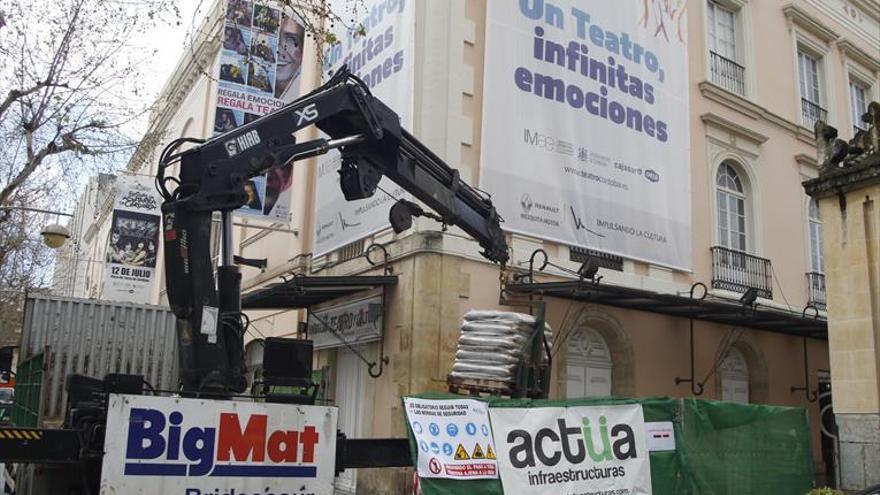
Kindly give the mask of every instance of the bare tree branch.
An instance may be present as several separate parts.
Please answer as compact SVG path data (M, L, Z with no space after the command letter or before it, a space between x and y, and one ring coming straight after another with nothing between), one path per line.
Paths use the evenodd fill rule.
M127 163L139 139L140 125L152 106L141 87L142 73L150 67L139 63L140 54L131 42L160 22L173 21L177 15L176 0L0 0L0 150L0 206L42 206L51 209L69 209L83 177L102 171L112 171ZM45 216L7 211L0 212L0 288L16 290L44 284L53 260L40 241L38 233L45 224ZM0 296L0 313L8 307Z
M52 86L65 87L69 87L65 84L61 83L54 83L47 81L42 81L29 88L23 90L13 89L8 92L6 97L0 104L0 119L2 119L6 111L13 103L21 98L36 92L46 87Z

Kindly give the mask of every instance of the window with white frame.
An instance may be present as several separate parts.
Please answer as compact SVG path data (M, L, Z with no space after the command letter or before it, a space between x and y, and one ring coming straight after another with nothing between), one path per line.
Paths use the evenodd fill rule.
M718 241L719 245L725 248L743 252L747 252L747 225L746 206L747 200L746 191L742 180L734 167L727 163L723 163L719 166L716 176L717 228Z
M821 63L819 57L799 47L798 52L798 61L799 81L801 98L802 118L803 125L810 129L814 129L815 123L819 120L827 121L827 110L823 107L822 102L823 92L821 86Z
M850 77L850 97L851 113L854 130L854 134L860 130L866 130L866 126L861 119L862 115L867 112L867 107L869 88L858 80Z
M737 46L737 31L738 13L712 0L707 0L707 9L708 42L712 82L730 91L741 95L745 94L745 85L744 68L739 62L739 54L742 48Z
M821 239L822 241L822 224L819 207L818 203L815 198L811 198L809 204L809 229L810 243L811 265L811 271L818 274L823 273L823 257Z
M822 227L819 205L815 198L811 198L809 202L808 211L809 245L810 243L810 271L806 273L808 284L808 304L820 309L825 309L826 301L826 297L825 278L823 272Z

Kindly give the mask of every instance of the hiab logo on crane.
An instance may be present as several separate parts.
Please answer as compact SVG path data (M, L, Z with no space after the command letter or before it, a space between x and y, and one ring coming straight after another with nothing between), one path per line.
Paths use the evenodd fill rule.
M315 426L306 424L300 429L280 429L269 431L267 414L220 413L217 426L184 426L184 415L179 410L167 414L160 410L147 408L132 408L130 411L124 470L124 475L145 476L182 476L305 478L317 478L316 449L322 440Z

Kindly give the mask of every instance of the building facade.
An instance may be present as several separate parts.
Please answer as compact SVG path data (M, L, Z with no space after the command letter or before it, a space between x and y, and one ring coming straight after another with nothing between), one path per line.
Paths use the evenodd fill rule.
M823 413L831 402L821 238L823 212L803 193L800 182L819 175L812 126L820 119L832 123L847 139L863 124L859 118L870 101L880 98L880 4L871 0L802 0L759 2L752 0L691 0L676 18L678 31L687 33L689 154L689 182L680 193L689 195L691 269L681 269L523 234L507 234L512 258L504 272L480 256L478 246L459 230L418 218L413 229L398 235L385 227L319 256L312 255L322 235L323 193L318 187L319 160L298 163L293 171L289 222L237 219L235 255L268 259L265 270L243 267L245 298L288 282L291 273L306 277L392 276L395 283L363 282L364 290L310 308L317 314L382 293L383 308L377 335L350 345L334 342L315 353L326 399L340 406L340 428L351 437L398 437L405 434L401 395L446 389L463 314L471 309L502 309L529 312L531 301L545 301L547 320L555 331L551 397L616 396L675 396L806 407L812 426L817 479L834 479L833 455L832 424ZM454 0L443 2L411 2L413 71L409 130L472 184L480 184L484 106L487 95L487 1ZM182 136L206 138L212 135L224 20L223 6L218 2L167 85L149 131L162 139L143 143L128 169L153 174L162 144ZM251 309L249 338L299 335L309 318L305 305L291 301L290 308ZM341 476L339 490L354 493L397 493L411 476L404 470L363 470ZM315 45L306 40L300 84L302 94L321 83ZM577 271L588 258L601 266L599 284L578 280ZM251 364L260 367L257 346L248 346ZM750 288L757 305L739 304ZM162 282L150 302L164 301ZM522 0L520 8L534 8L544 2ZM533 201L523 199L522 209L534 208ZM315 131L302 131L302 138L316 137ZM520 215L518 211L500 211L501 216Z
M827 233L822 244L828 256L827 268L829 275L829 345L831 370L836 393L835 416L840 434L841 487L848 490L857 490L880 483L877 460L880 455L880 375L877 356L880 342L877 320L878 296L878 255L880 251L878 220L874 209L880 166L880 103L873 103L869 109L872 130L859 136L861 153L849 157L841 167L830 154L825 153L820 176L804 183L805 190L818 200L827 214ZM819 148L824 150L829 140L822 139Z
M71 239L58 249L53 277L52 293L60 296L86 298L100 298L100 292L104 266L104 255L106 251L106 242L110 227L109 216L112 211L116 175L102 173L90 178L78 200L73 216L68 223Z

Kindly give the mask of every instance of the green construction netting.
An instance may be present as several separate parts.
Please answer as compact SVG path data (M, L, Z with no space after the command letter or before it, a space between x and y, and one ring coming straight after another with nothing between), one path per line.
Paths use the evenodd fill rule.
M688 493L701 494L760 494L803 495L810 491L813 477L813 465L808 418L805 408L753 405L685 399L681 424L675 433L683 446L679 451L682 462L682 476Z
M802 408L737 404L704 400L661 398L629 399L607 398L563 400L532 400L475 398L489 403L489 408L512 407L553 407L639 403L643 406L645 422L672 421L675 430L676 450L671 452L652 452L650 456L653 494L717 495L780 494L805 495L810 489L813 477L809 425L806 410ZM425 478L419 482L424 495L488 494L501 495L503 490L499 480L462 481ZM412 395L424 399L461 399L465 397L441 392ZM407 426L412 458L416 461L417 447L413 433Z
M11 415L12 424L21 427L39 427L40 403L42 389L44 354L39 353L20 363L17 367L15 394Z

